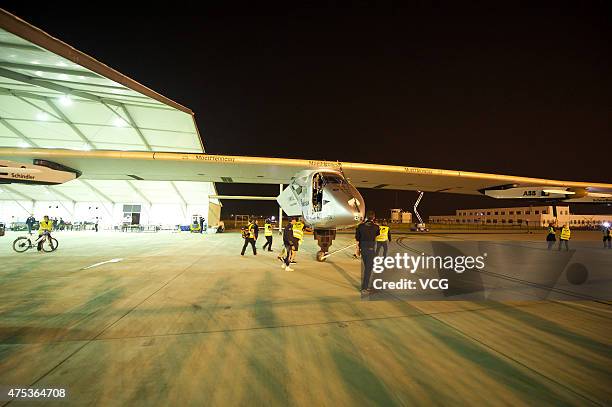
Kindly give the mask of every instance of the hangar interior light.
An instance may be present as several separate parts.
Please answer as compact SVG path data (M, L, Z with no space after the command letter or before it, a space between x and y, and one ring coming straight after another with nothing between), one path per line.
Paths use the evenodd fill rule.
M72 105L72 99L67 95L62 95L59 99L60 103L64 106L68 106Z
M127 124L125 120L123 118L119 117L115 117L114 121L113 119L113 124L117 127L123 127L127 126Z

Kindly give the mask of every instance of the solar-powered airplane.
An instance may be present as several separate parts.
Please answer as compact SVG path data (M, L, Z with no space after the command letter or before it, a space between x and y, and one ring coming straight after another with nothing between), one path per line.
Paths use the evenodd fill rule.
M206 154L190 110L132 80L8 13L0 9L0 149L0 184L45 185L46 192L74 201L88 193L116 202L129 202L134 196L154 201L146 191L152 184L169 189L158 196L177 195L185 205L190 201L189 195L207 188L212 198L216 182L288 185L275 199L288 216L301 216L312 229L320 248L316 259L324 260L338 229L353 227L363 220L366 205L357 188L367 188L482 195L500 199L525 199L531 201L612 203L612 184L564 181L450 170L345 162ZM32 199L35 192L10 186L13 195ZM120 194L120 187L125 188L125 195Z

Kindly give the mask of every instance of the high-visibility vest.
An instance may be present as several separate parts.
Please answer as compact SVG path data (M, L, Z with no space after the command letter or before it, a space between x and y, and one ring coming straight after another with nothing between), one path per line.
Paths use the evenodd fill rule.
M389 227L387 226L380 226L380 233L377 237L376 235L376 241L379 242L384 242L388 241L388 235Z
M548 230L548 234L556 234L554 229L553 227L549 227Z
M43 231L47 231L51 232L53 229L53 224L51 220L46 221L42 220L39 223L39 233L42 233Z
M264 226L264 235L267 236L271 236L273 235L272 226L270 223L265 223Z
M250 224L248 228L249 236L250 239L255 239L255 228L254 224Z
M300 241L303 240L303 233L304 223L300 222L296 222L293 226L293 237L300 240Z
M560 235L561 240L569 240L570 238L571 232L569 228L563 228Z

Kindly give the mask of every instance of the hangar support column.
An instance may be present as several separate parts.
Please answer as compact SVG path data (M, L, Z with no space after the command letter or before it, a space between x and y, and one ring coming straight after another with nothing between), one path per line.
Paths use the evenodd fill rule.
M282 229L283 211L282 208L279 204L279 211L278 222L279 232L283 230ZM279 184L279 196L283 191L283 184Z

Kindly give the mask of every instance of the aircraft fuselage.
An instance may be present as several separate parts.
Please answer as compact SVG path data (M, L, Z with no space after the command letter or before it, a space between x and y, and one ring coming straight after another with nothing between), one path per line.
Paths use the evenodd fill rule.
M363 220L365 213L364 199L356 188L338 171L330 169L319 169L315 170L304 170L299 172L294 176L286 189L279 196L277 200L285 212L290 216L302 216L306 224L314 229L340 229L353 227Z

